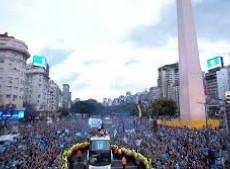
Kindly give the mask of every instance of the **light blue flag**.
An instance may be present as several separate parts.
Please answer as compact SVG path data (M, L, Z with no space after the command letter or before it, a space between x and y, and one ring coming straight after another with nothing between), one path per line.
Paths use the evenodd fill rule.
M119 136L119 135L116 129L115 128L114 132L113 136L114 134L114 139L117 140Z

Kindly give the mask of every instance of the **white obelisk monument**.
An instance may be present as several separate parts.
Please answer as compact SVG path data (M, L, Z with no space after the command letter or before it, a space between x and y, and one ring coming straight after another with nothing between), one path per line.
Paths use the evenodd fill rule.
M177 0L177 7L178 29L179 63L180 85L180 116L181 120L187 120L191 121L198 120L206 120L205 105L205 101L204 88L201 68L200 64L198 48L194 20L192 10L191 0Z

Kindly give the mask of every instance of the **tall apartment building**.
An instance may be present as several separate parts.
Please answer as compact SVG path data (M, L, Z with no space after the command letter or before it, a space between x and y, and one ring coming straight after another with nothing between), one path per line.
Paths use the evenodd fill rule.
M62 105L62 101L63 103L62 96L62 92L59 87L53 80L49 80L48 85L48 111L51 112L49 111L53 112L57 112L60 107L61 109Z
M179 105L179 72L178 63L174 63L176 64L163 65L165 66L158 68L158 86L160 90L160 97L170 98L176 101L177 105Z
M63 107L64 109L68 109L69 110L71 106L71 94L69 84L63 84Z
M49 83L48 85L49 77L48 71L46 68L39 66L35 66L32 64L28 64L26 70L26 79L25 92L25 96L24 101L28 104L33 105L36 110L39 111L48 111L48 95Z
M0 34L0 104L5 105L9 104L13 104L18 108L24 107L23 106L23 102L24 90L25 82L26 62L27 60L30 56L27 45L22 41L14 38L13 36L9 36L7 35L9 34L5 33L4 34Z
M207 93L207 107L209 112L218 112L220 109L221 103L222 105L225 99L225 92L230 90L230 67L221 67L219 68L213 69L208 71L205 76L205 82Z
M222 101L226 100L225 99L225 92L230 90L230 66L223 68L216 72L217 74L217 86L218 96L217 98Z

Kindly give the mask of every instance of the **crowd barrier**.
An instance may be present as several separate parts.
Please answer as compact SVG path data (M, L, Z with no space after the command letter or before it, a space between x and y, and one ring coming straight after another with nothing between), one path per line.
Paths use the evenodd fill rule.
M220 126L220 120L216 119L210 119L207 121L207 125L206 123L206 120L189 121L183 120L158 120L158 124L161 125L173 127L185 127L183 126L194 128L201 129L207 126L206 125L210 126L208 127L214 128L212 129L219 128Z

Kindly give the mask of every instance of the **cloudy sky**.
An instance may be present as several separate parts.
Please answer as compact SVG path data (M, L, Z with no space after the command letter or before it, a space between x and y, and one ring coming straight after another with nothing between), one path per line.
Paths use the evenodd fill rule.
M38 54L46 56L51 67L50 76L60 87L64 83L69 83L71 88L73 99L77 97L84 99L93 98L101 101L103 97L117 97L127 91L134 93L139 92L157 85L157 68L167 64L178 62L177 33L176 0L0 0L0 33L7 32L15 37L24 41L28 45L31 56ZM193 6L200 53L200 57L202 69L206 71L206 60L217 55L222 55L226 64L230 64L230 12L229 8L230 4L230 0L193 0Z

